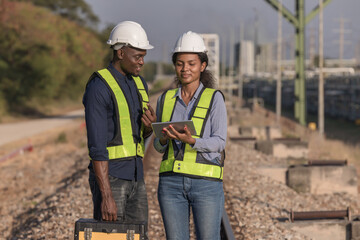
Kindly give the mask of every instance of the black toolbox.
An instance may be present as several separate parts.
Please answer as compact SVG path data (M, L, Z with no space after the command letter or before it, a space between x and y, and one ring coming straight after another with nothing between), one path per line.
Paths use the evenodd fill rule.
M117 221L113 222L99 221L93 219L81 218L75 222L74 240L136 240L146 240L145 236L146 232L146 227L144 222L139 223L119 222Z

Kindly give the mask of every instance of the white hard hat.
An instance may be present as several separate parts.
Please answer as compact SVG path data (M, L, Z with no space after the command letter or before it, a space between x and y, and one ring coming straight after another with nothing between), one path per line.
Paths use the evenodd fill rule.
M107 43L108 44L112 46L119 43L132 45L131 46L133 47L145 50L152 49L153 47L154 46L150 45L145 31L140 24L137 23L132 21L123 21L116 25L111 32L108 40Z
M177 41L173 50L173 53L182 52L195 52L197 53L202 52L206 52L207 50L203 39L199 34L189 31L180 36Z

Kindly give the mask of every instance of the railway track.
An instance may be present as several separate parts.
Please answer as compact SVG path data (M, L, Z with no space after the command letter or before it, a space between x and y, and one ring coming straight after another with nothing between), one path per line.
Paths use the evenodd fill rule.
M33 151L19 155L0 163L0 174L3 178L0 182L0 239L12 240L17 239L72 239L74 232L74 223L79 218L91 218L92 212L91 195L88 186L88 174L87 169L88 161L85 132L81 121L77 120L67 126L58 130L44 133L33 140ZM354 213L360 213L358 200L346 194L314 196L310 194L299 194L282 184L262 175L257 172L257 167L262 165L280 164L281 160L263 154L235 142L227 141L227 155L224 178L225 207L235 239L309 239L304 236L282 226L278 219L285 219L289 217L290 209L297 211L329 210L344 209L350 205ZM149 147L144 162L149 204L149 239L166 239L159 207L157 201L157 194L158 174L161 156ZM193 227L190 238L195 240Z

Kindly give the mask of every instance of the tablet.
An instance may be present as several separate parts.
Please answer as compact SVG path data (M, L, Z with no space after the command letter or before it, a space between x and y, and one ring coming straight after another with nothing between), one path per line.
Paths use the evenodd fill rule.
M162 133L162 129L171 125L178 131L180 132L184 132L183 130L185 126L186 125L190 131L190 132L192 135L196 135L196 131L192 120L186 120L182 121L178 121L164 122L160 122L152 123L152 127L156 137L162 137L164 133Z

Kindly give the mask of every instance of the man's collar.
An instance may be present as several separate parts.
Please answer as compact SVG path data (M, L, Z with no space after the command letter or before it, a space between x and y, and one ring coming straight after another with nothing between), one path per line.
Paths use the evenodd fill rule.
M111 72L115 74L117 79L133 80L132 76L131 75L127 75L125 76L115 68L112 62L110 62L108 66L108 69L112 71Z

